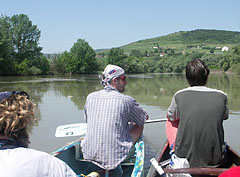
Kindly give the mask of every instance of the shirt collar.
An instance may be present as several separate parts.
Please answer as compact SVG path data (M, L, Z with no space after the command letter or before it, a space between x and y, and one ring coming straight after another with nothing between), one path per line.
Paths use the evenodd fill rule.
M104 87L104 91L105 90L111 91L109 90L114 90L118 92L120 92L118 90L111 85L109 85L111 84L107 85Z

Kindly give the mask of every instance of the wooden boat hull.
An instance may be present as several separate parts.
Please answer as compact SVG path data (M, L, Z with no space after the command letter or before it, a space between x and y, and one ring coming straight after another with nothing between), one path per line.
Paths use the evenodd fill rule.
M204 177L209 176L218 176L225 171L232 167L236 166L240 166L240 157L231 147L227 146L228 159L227 163L223 166L219 168L186 168L174 169L170 169L164 168L167 166L163 166L163 169L165 173L173 173L171 174L178 173L188 173L195 177L204 176ZM169 143L167 141L163 146L163 147L155 157L157 161L159 164L163 164L163 162L170 159L169 151L170 153ZM147 177L155 177L160 176L156 171L154 167L152 165L150 169L149 169Z
M75 141L63 147L52 153L54 156L62 160L68 164L78 176L82 174L86 175L90 173L91 173L93 168L99 168L99 167L92 163L83 159L83 156L81 152L80 143L82 139L83 138L80 139ZM122 163L121 162L121 166L123 170L123 175L124 177L128 177L133 176L133 173L138 175L139 177L143 175L143 166L143 162L137 162L142 154L136 154L133 151L133 156ZM103 170L99 170L101 171L96 171L102 176L104 176L105 171ZM139 150L139 149L135 152L137 153L142 153L140 152L141 150L143 154L144 149ZM142 167L142 168L138 168L139 166ZM135 148L136 150L136 145L135 144Z

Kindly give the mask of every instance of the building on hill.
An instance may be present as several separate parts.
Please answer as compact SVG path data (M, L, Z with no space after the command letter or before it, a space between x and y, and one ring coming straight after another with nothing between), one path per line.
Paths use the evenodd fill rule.
M162 57L166 55L165 51L164 53L163 51L160 55L160 57Z
M226 46L222 47L221 51L228 51L230 49Z

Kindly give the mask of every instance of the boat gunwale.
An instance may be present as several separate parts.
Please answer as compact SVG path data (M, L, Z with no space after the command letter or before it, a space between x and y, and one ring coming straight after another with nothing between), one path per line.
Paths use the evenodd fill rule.
M231 167L240 166L240 155L232 148L228 145L227 144L227 148L228 154L231 154L231 159L230 158L231 164L230 163L229 168L224 168L208 167L203 167L187 168L171 169L167 168L163 168L163 171L166 173L176 174L177 173L186 173L196 176L194 175L211 176L217 176L226 171L230 169ZM167 140L162 147L160 153L158 153L156 159L159 164L165 160L164 155L165 155L167 150L169 149L169 144ZM147 175L148 177L152 177L159 176L157 173L156 169L152 166L151 165L152 171L151 169L148 171L152 173ZM237 157L237 160L236 158L232 158L233 157ZM164 157L164 160L161 159L163 159Z

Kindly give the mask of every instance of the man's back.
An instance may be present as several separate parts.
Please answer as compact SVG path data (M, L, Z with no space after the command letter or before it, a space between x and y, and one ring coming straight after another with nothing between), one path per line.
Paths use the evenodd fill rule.
M178 131L176 141L175 152L178 157L187 157L192 167L197 166L208 166L220 164L224 153L224 132L222 123L223 119L227 118L228 112L226 105L227 103L227 96L223 92L205 87L199 87L191 87L180 91L176 93L175 98L176 103L177 107L177 111L180 119L180 123L178 127Z
M124 95L120 93L115 89L111 87L105 87L105 89L97 92L91 93L87 98L85 109L85 116L88 126L87 132L84 140L81 145L84 157L86 160L90 160L96 162L100 166L105 169L112 169L119 165L126 157L132 145L132 140L129 134L129 126L128 121L134 121L139 125L143 125L146 114L144 110L139 108L139 107L135 100L131 97Z

